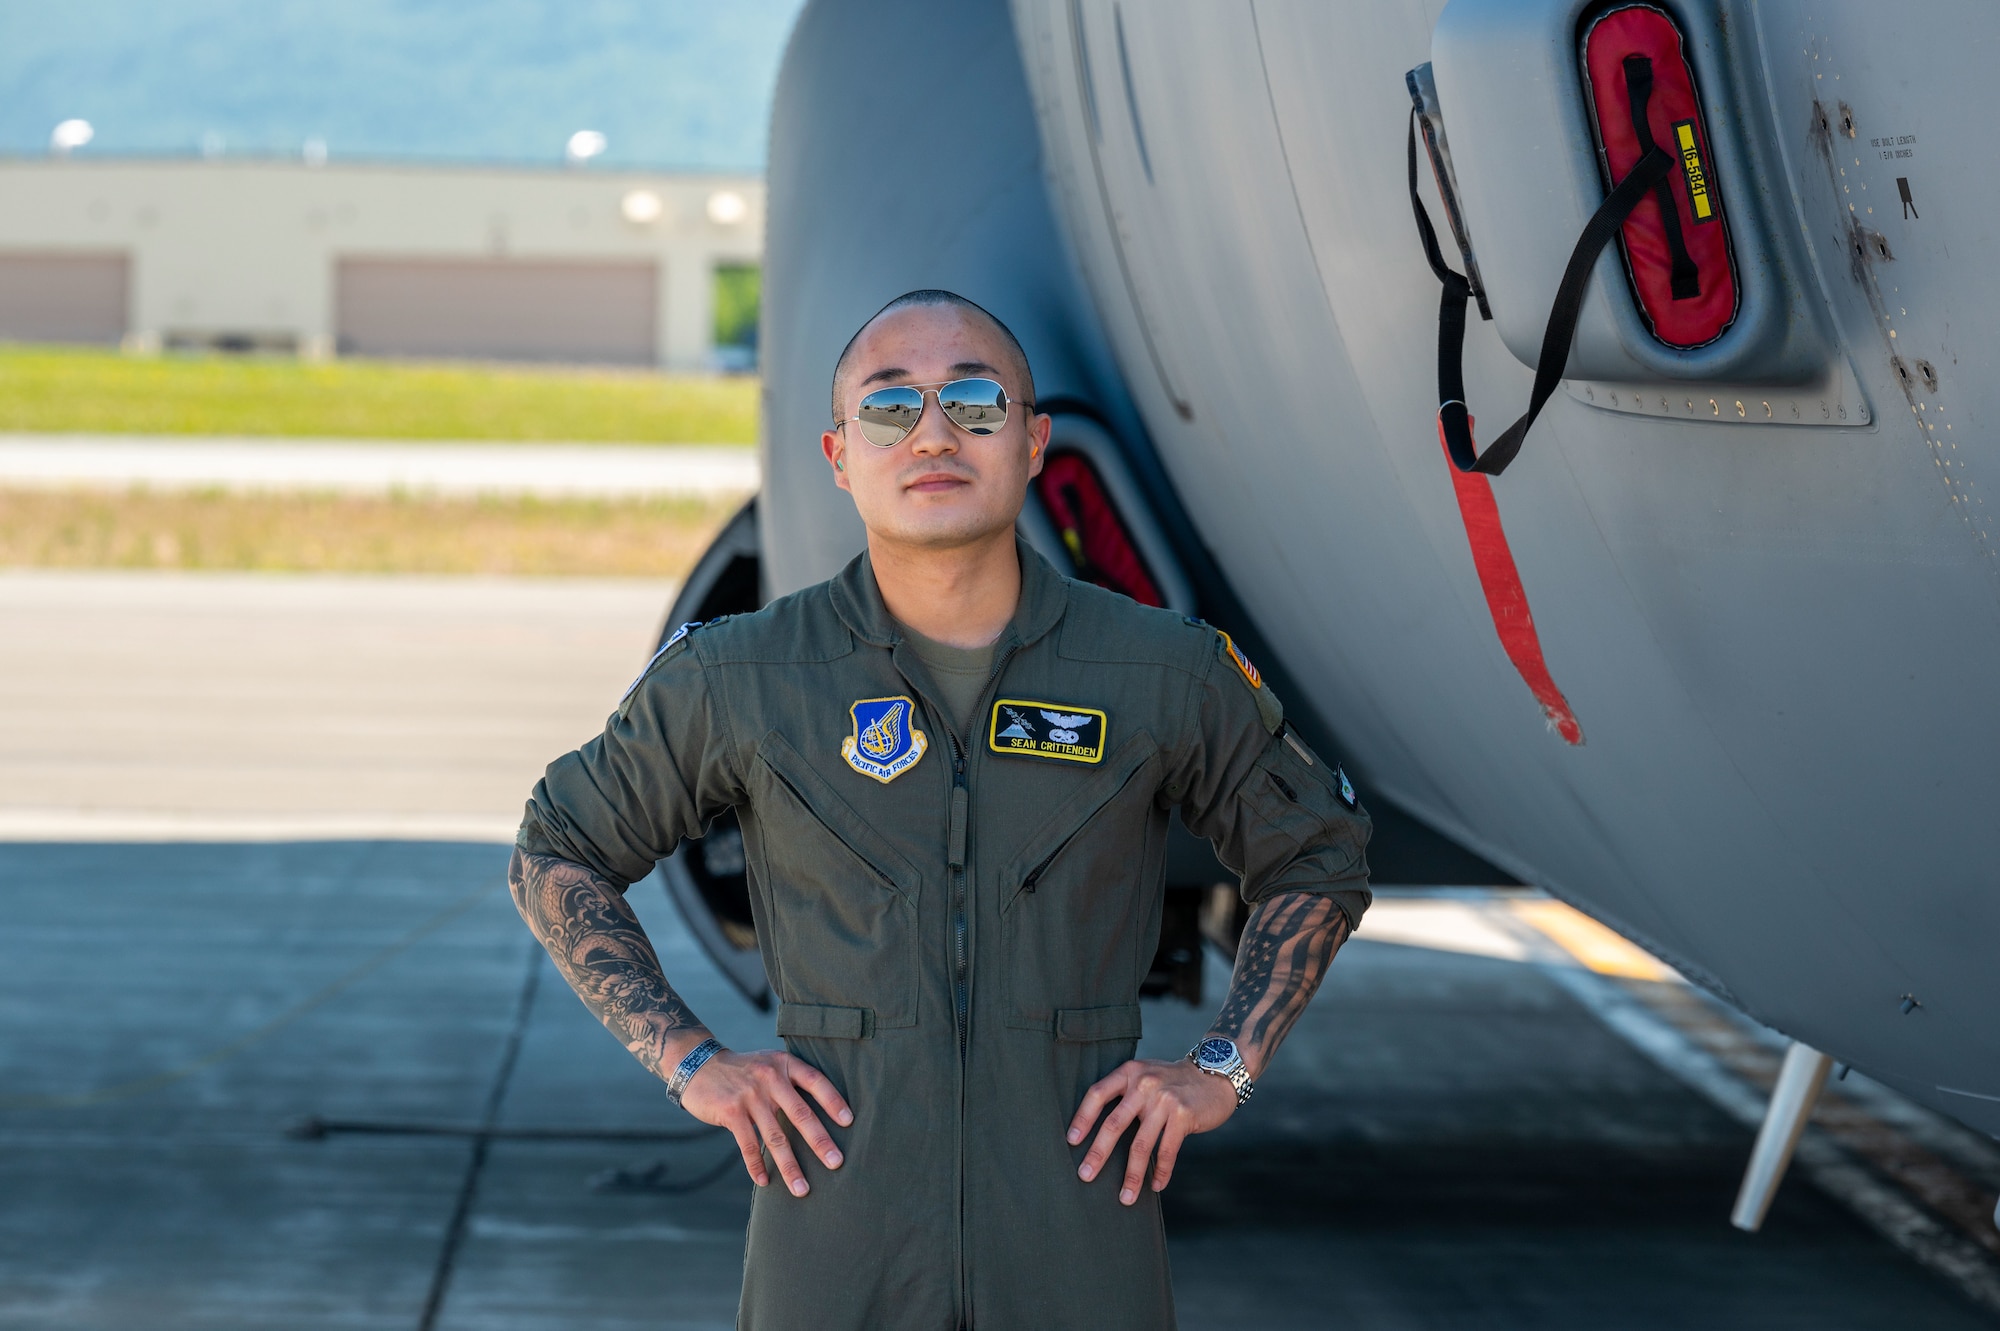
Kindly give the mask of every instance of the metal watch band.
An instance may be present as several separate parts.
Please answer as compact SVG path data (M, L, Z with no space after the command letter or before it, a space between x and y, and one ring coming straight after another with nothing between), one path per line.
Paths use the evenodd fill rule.
M703 1041L691 1050L675 1067L666 1084L666 1096L678 1106L689 1080L708 1060L723 1050L718 1041L711 1037Z
M1199 1056L1202 1047L1198 1044L1185 1058L1200 1071L1212 1075L1225 1077L1231 1084L1236 1096L1237 1107L1242 1107L1254 1094L1255 1084L1238 1054L1235 1068L1225 1071L1202 1066Z

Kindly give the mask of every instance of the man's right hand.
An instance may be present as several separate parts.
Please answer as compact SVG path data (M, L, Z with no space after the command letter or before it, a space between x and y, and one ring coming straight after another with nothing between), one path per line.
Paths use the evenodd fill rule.
M767 1148L792 1195L802 1197L810 1190L782 1124L788 1120L819 1159L830 1169L840 1168L843 1156L800 1090L807 1092L843 1127L852 1124L854 1114L828 1078L809 1064L781 1050L737 1054L725 1051L715 1054L691 1076L681 1095L681 1106L699 1120L728 1130L736 1139L749 1176L759 1188L770 1183L762 1152Z

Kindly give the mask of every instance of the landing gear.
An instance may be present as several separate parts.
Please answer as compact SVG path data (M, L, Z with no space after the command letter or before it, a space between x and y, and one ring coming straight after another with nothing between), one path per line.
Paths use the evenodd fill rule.
M1731 1216L1732 1225L1747 1232L1756 1232L1761 1226L1821 1092L1833 1061L1830 1056L1795 1041L1788 1049Z

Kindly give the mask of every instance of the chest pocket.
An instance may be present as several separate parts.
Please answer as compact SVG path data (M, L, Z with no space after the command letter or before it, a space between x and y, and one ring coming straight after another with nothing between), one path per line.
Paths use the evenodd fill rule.
M779 735L773 732L759 749L764 789L754 792L771 909L758 928L769 938L780 1002L788 1007L840 1009L860 1014L859 1026L867 1030L913 1026L917 1019L918 966L917 929L920 873L868 823Z
M1001 873L1002 933L1009 1027L1048 1031L1063 1039L1129 1038L1138 1032L1122 1029L1094 1034L1079 1027L1079 1015L1132 1004L1153 948L1145 927L1157 904L1165 825L1152 800L1158 749L1143 731L1126 740L1080 787L1073 789Z

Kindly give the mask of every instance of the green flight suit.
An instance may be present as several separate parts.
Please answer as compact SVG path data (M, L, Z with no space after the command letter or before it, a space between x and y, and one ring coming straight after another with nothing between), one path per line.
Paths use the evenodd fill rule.
M801 1149L810 1195L760 1188L749 1221L740 1326L766 1331L1144 1329L1173 1326L1171 1288L1157 1194L1120 1206L1124 1149L1087 1185L1064 1131L1088 1086L1133 1056L1142 1025L1137 993L1158 945L1170 811L1212 842L1252 903L1287 890L1330 893L1354 923L1369 903L1364 852L1370 826L1339 769L1307 758L1253 669L1214 628L1061 576L1023 545L1021 604L998 645L977 734L955 734L925 668L884 606L865 554L831 581L690 632L658 655L598 738L551 764L531 799L518 844L584 864L622 888L729 806L739 810L758 937L788 1049L825 1072L854 1108L853 1126L828 1125L846 1164L830 1171Z

